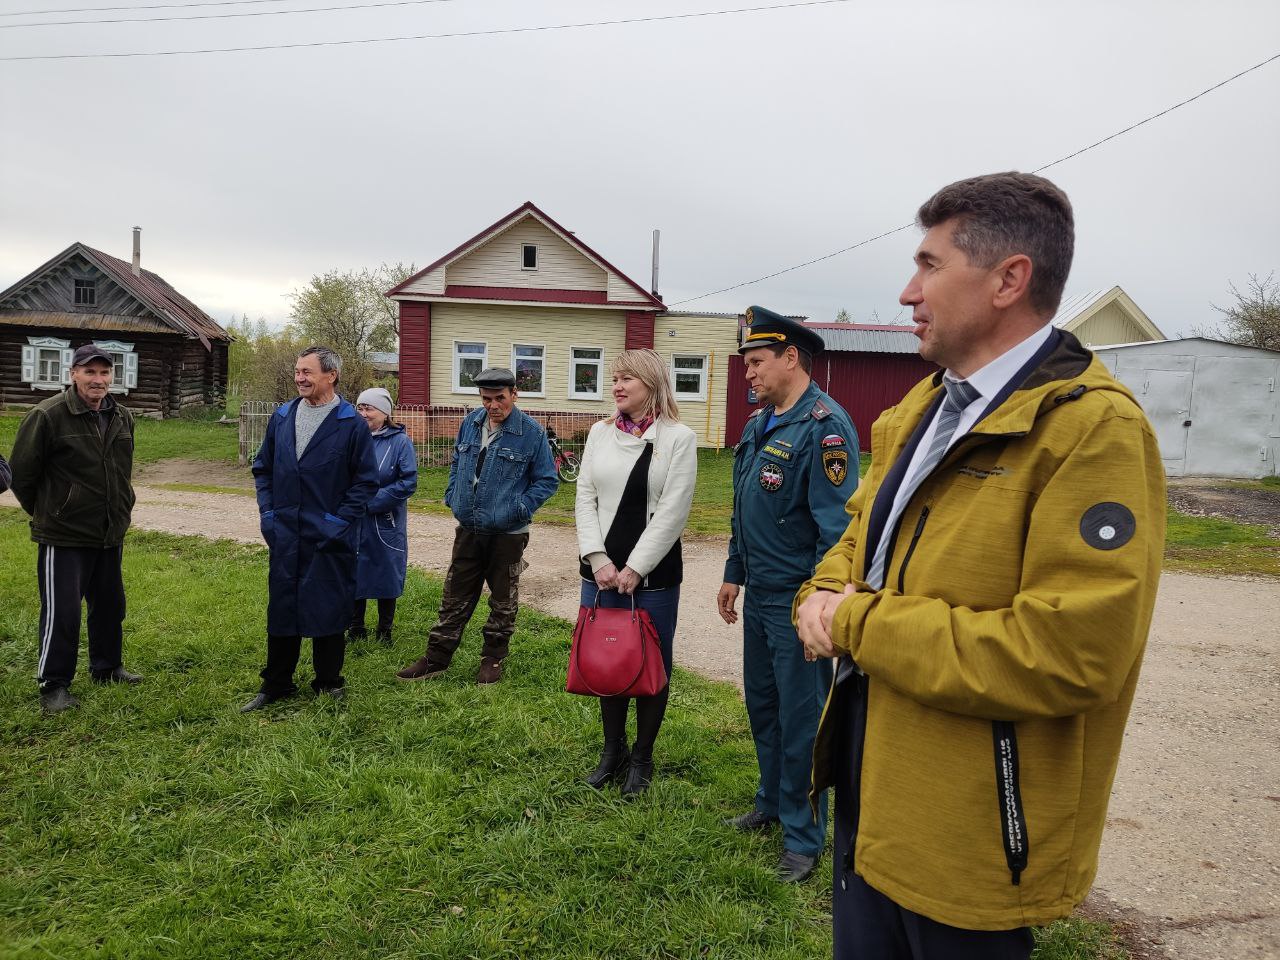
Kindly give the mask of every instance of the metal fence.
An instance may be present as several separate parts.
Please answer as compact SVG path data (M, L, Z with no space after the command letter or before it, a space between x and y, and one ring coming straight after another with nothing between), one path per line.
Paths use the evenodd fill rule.
M414 444L419 464L423 466L447 466L463 418L476 408L416 405L396 407L394 419L404 426ZM562 449L581 457L587 434L591 426L602 418L596 413L533 410L520 408L545 428L550 427L555 431ZM239 418L239 461L242 466L251 462L256 455L264 437L269 418L281 404L268 401L246 401L241 404Z

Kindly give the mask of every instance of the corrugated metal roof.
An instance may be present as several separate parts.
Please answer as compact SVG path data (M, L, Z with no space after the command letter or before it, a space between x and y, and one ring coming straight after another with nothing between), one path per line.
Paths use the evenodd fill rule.
M101 265L114 280L160 314L179 330L201 340L207 348L209 340L231 341L231 337L226 330L157 274L141 268L137 277L133 273L131 264L96 249L84 246L85 250L101 261Z
M1061 301L1059 308L1052 320L1052 324L1056 327L1062 327L1091 308L1102 298L1109 294L1113 288L1102 290L1090 291L1067 298Z
M0 309L0 324L47 328L51 327L145 333L175 334L179 332L159 319L116 315L5 309Z
M896 327L849 324L827 324L822 326L812 325L823 339L827 350L838 352L918 354L919 342L913 332L913 327Z

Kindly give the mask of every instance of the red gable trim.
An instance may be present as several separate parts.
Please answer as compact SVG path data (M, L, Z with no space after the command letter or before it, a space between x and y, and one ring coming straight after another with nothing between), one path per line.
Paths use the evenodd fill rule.
M437 268L450 262L482 241L502 231L530 213L541 220L566 242L609 271L613 272L644 298L644 302L659 309L666 309L662 301L640 286L541 210L530 200L520 207L388 291L384 295L391 297L404 291L406 287Z
M443 296L449 297L494 300L513 300L570 303L603 304L607 303L605 291L549 289L541 288L489 287L465 285L447 285Z

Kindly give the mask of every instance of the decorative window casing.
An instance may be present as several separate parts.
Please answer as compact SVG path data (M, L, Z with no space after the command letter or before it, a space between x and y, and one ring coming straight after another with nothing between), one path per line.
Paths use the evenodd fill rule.
M113 380L110 391L114 393L125 393L137 387L138 379L138 357L133 344L116 341L95 341L95 346L111 357L113 366Z
M487 344L483 342L469 341L453 341L452 393L461 393L478 394L479 390L474 381L474 377L487 367Z
M671 364L671 371L676 399L681 400L689 400L706 401L706 392L708 360L707 355L673 354Z
M28 337L28 344L21 347L21 379L35 390L58 391L70 382L70 373L73 354L69 340L47 337Z
M523 396L545 397L545 349L544 345L514 344L512 350L512 369L515 375L517 392Z
M604 349L599 347L581 347L571 346L568 392L569 399L588 400L602 400L603 366Z
M522 244L521 249L521 270L536 270L538 266L537 259L537 248L536 244Z

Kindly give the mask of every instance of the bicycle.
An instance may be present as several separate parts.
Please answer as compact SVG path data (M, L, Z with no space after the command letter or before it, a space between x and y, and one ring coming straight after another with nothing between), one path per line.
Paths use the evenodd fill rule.
M552 453L558 477L562 482L571 483L576 482L580 469L580 461L576 454L561 447L558 436L549 422L546 427L547 440Z

